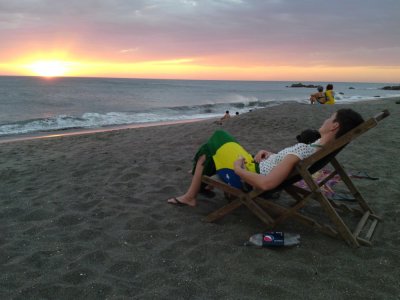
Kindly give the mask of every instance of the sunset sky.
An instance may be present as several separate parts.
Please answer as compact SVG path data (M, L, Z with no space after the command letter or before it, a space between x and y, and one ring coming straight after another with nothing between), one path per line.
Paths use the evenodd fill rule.
M0 75L82 76L101 77L162 78L199 79L328 81L400 82L400 0L342 0L332 1L308 0L145 0L0 0Z

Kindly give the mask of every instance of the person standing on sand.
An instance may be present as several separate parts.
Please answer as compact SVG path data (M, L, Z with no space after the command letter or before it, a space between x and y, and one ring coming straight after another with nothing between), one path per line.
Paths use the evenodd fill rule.
M192 172L193 176L191 183L187 191L183 195L168 199L167 203L179 206L187 205L193 207L197 205L197 196L201 187L201 178L203 174L210 176L214 174L218 174L222 181L239 188L237 184L241 185L243 181L253 187L265 191L274 189L285 180L297 163L301 160L310 156L326 144L333 141L355 127L363 122L361 115L351 109L340 109L325 120L319 130L321 138L309 145L303 143L299 143L291 147L286 148L275 154L265 150L261 150L255 155L254 159L234 138L224 131L218 129L208 141L200 147L194 158L195 164Z
M310 104L313 104L317 102L321 104L325 104L326 100L325 92L324 94L323 92L323 88L322 86L318 86L318 92L313 94L311 94L310 99Z
M228 110L224 113L226 114L220 119L221 122L230 118L230 112Z
M219 121L215 121L214 123L221 125L222 125L224 121L230 119L231 115L230 117L230 112L227 110L222 118L221 117Z
M326 88L325 94L326 98L326 100L325 104L334 104L335 102L335 97L334 99L335 93L333 90L333 86L332 84L328 84Z

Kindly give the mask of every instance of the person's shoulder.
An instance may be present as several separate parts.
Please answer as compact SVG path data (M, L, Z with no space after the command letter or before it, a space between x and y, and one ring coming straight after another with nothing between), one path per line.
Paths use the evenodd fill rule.
M288 146L288 147L282 150L290 152L295 151L299 151L299 150L304 148L308 146L307 144L301 143L297 143L291 146Z
M314 147L310 144L302 143L297 143L291 147L293 151L304 152L310 152L314 151Z

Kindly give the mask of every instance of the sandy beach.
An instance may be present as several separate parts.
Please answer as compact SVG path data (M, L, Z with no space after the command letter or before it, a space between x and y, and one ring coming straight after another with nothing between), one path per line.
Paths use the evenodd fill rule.
M400 104L395 104L399 99L383 99L368 102L329 106L290 103L239 115L218 126L211 120L193 123L140 128L39 140L20 141L0 144L0 299L399 299L400 295L400 201L400 162L397 157L400 146ZM367 201L383 218L372 247L349 248L344 241L333 239L293 221L283 224L279 230L301 234L301 245L292 248L260 249L242 246L252 234L264 231L264 226L245 208L216 223L204 223L203 218L226 201L221 193L210 199L199 195L199 205L193 208L168 205L165 199L182 194L189 185L193 154L214 130L222 128L234 135L245 148L252 152L262 149L279 150L296 142L295 136L307 128L318 128L324 119L339 107L350 107L360 112L366 119L387 108L391 114L376 127L352 143L338 157L347 170L363 171L380 180L353 179Z

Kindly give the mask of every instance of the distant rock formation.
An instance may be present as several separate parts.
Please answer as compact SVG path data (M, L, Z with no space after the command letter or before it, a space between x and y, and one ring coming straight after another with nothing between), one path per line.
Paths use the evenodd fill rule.
M295 83L297 84L293 84L289 87L294 88L318 88L318 85L314 85L310 84L311 85L306 85L302 83Z
M396 86L386 86L380 89L385 90L400 90L400 85Z

